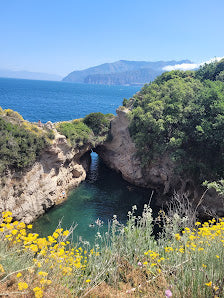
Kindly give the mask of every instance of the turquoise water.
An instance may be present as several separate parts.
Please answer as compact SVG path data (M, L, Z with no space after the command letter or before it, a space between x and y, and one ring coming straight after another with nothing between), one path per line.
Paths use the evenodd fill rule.
M139 87L127 86L111 86L99 85L77 84L62 82L40 81L29 80L0 78L0 105L3 109L8 108L12 109L21 113L24 119L31 121L36 121L41 120L42 122L53 121L51 122L63 121L80 118L92 112L113 113L115 114L116 108L121 105L124 98L129 98L140 89Z
M105 166L103 162L98 157L96 153L92 153L92 160L91 167L86 180L79 187L72 191L68 199L62 204L53 208L47 213L38 219L34 224L34 230L41 234L42 236L46 236L53 232L57 226L58 222L62 219L62 227L66 229L70 227L73 224L78 224L74 232L74 239L75 241L81 236L83 240L93 241L98 228L95 222L98 218L104 222L104 226L100 229L105 232L108 226L108 221L111 221L113 215L117 215L118 219L121 223L125 223L127 220L127 212L131 209L133 205L137 205L138 209L137 213L139 216L143 208L144 204L149 202L151 195L151 190L148 190L132 186L132 185L122 179L121 175ZM152 200L153 211L156 212L157 207L154 206L154 197Z
M102 229L106 231L108 223L112 218L114 214L118 216L118 220L125 223L127 219L127 213L133 205L137 205L140 213L145 203L149 201L151 191L134 187L122 179L120 175L106 167L98 157L96 153L92 153L92 161L91 168L86 180L77 188L72 191L68 199L62 204L51 209L34 223L34 230L44 236L48 235L54 231L61 219L62 221L62 227L66 229L73 224L77 224L74 234L75 239L80 235L84 240L93 241L97 229L95 222L98 218L104 222ZM0 79L0 107L13 109L21 113L24 118L30 121L37 121L40 119L43 123L49 120L53 122L73 119L82 117L91 112L115 113L117 107L122 104L123 98L129 98L140 89L136 87L74 84L61 82L33 81L29 80L9 79Z

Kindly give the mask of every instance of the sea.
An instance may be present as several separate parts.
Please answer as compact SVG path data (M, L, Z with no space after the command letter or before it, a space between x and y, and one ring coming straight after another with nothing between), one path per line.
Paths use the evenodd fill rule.
M90 169L87 175L87 179L76 188L71 191L66 201L59 205L50 209L49 211L35 221L33 225L33 230L43 236L51 235L60 223L61 228L67 229L74 225L73 241L85 241L94 242L96 236L98 231L106 232L111 223L113 216L116 215L119 222L124 223L127 221L127 212L131 210L133 205L137 205L137 215L141 214L144 204L148 203L151 197L152 191L136 187L123 180L120 174L108 168L98 156L96 153L92 152ZM64 82L43 81L16 79L0 78L0 106L4 109L9 108L18 112L27 120L33 122L40 120L44 123L48 121L57 122L81 118L92 112L112 113L116 115L116 110L122 103L123 99L132 97L141 88L130 86L117 86L76 84ZM100 228L96 223L98 218L103 224ZM151 204L154 204L152 199Z

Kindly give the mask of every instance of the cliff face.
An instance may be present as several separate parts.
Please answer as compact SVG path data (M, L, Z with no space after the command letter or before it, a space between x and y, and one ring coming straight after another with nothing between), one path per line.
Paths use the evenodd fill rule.
M12 211L14 217L18 220L22 220L26 223L29 223L42 214L48 209L54 205L62 202L65 198L68 190L79 185L86 177L86 171L88 167L90 159L88 152L91 148L87 145L81 149L73 148L68 144L65 136L56 133L55 139L50 147L46 148L39 160L34 163L32 167L27 170L20 173L16 172L8 172L6 176L1 179L0 202L0 212L6 210Z
M166 193L170 190L172 182L173 176L172 174L173 170L173 166L170 160L164 157L160 160L155 161L149 168L145 169L141 166L141 163L137 155L137 151L135 145L132 140L130 136L128 127L129 125L129 121L127 115L129 111L128 109L121 109L121 108L117 110L118 117L117 117L111 121L111 127L112 141L106 143L96 148L96 151L108 166L117 171L121 172L124 179L135 185L144 187L162 189L163 187L163 192Z
M153 160L148 167L143 168L138 157L136 148L130 136L128 127L129 125L127 114L129 110L123 107L117 110L118 116L111 121L111 127L112 141L104 143L103 145L97 147L96 151L109 167L121 173L124 179L135 185L155 189L158 191L158 204L161 205L176 191L183 193L187 193L189 198L193 201L195 206L201 201L199 208L200 215L212 214L216 214L219 216L224 216L224 206L223 199L216 193L214 189L209 190L204 193L205 189L199 185L195 185L193 180L189 177L188 179L184 179L175 173L175 167L178 167L165 155L156 160Z

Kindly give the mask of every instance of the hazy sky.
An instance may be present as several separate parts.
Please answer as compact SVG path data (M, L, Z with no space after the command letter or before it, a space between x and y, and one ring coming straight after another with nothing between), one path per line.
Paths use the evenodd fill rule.
M130 60L148 60L146 61L189 59L197 63L216 56L224 56L224 0L83 0L0 0L0 68L16 70L25 70L65 75L74 70L85 68L107 62L113 62L121 59Z

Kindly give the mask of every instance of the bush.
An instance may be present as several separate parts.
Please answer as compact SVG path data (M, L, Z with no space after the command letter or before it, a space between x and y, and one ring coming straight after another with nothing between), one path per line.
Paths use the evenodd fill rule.
M143 165L147 165L154 159L158 158L164 154L168 154L173 161L177 162L178 171L182 174L189 174L201 182L209 178L218 179L222 177L224 169L224 83L219 81L202 81L195 79L191 72L184 72L176 71L174 72L166 73L157 78L153 83L144 86L141 91L132 100L132 110L130 114L130 132L136 146Z
M17 112L10 109L6 109L5 108L4 113L6 116L20 120L24 121L22 120L24 120L22 116Z
M224 59L220 60L222 61L217 62L217 61L207 64L204 65L199 68L200 69L196 71L196 78L198 78L201 80L213 80L211 81L219 80L221 77L221 82L223 78L223 74L220 73L224 71ZM220 78L219 76L220 74Z
M90 128L84 123L81 121L73 120L75 121L70 122L66 122L60 123L57 127L57 128L61 134L65 135L69 140L73 146L78 145L82 145L90 141L90 140L92 136L92 132Z
M83 121L87 126L91 128L95 135L103 134L104 133L108 132L110 125L110 120L113 115L111 114L109 114L105 115L99 112L95 113L91 113L85 117Z
M51 140L55 139L55 135L53 131L54 130L49 130L47 133L47 137Z
M7 168L15 169L17 170L21 170L30 165L34 163L37 158L40 154L42 150L46 145L45 137L39 136L32 132L27 130L21 125L13 124L7 121L0 117L0 171L3 172Z

